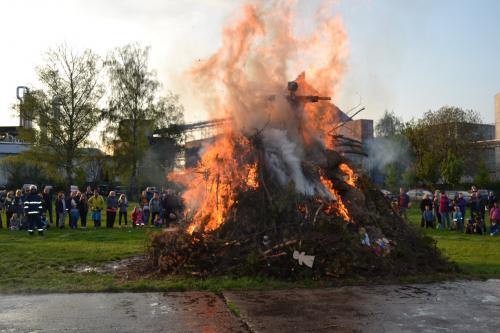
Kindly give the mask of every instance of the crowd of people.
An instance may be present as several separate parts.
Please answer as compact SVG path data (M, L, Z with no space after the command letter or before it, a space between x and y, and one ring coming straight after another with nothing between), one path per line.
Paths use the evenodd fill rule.
M93 222L94 228L100 228L103 211L106 215L106 228L114 228L116 219L120 227L127 227L129 222L128 215L129 201L125 194L117 195L115 191L110 191L106 197L102 196L97 188L93 189L89 186L84 193L74 189L67 195L61 191L54 195L49 187L45 187L40 194L35 184L25 190L5 191L0 197L0 228L3 228L3 216L1 210L5 210L6 227L12 230L26 229L31 235L37 231L41 236L46 229L52 227L63 228L67 226L72 229L82 228L86 230L89 219ZM133 208L131 215L131 227L153 226L160 227L167 227L179 217L183 210L182 200L178 194L168 189L160 191L148 187L141 194L138 205Z
M499 235L500 213L500 207L494 194L491 190L487 196L482 196L474 185L470 191L470 199L466 199L461 192L457 192L453 198L449 198L446 192L435 191L433 196L426 194L420 202L421 221L420 222L421 227L430 228L435 228L441 230L453 230L459 232L464 232L470 234L489 234L493 236ZM411 204L408 194L401 187L397 205L401 216L407 220L407 211ZM487 220L489 220L489 228L487 225Z

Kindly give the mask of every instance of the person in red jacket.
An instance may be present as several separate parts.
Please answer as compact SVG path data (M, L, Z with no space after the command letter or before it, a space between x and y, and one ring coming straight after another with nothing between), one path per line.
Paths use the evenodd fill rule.
M410 199L407 193L405 193L404 188L400 188L400 192L398 200L398 206L400 214L400 216L404 218L406 222L408 219L407 211L410 206Z
M449 200L446 194L447 193L442 193L441 197L439 201L439 211L441 218L440 228L441 230L450 229L451 227L450 219L449 214Z

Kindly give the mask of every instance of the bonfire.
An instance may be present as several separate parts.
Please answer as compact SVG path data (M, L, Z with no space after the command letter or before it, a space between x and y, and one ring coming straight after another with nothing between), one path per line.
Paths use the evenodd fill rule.
M232 274L237 275L260 274L289 278L306 276L325 277L341 277L351 275L366 275L411 274L449 270L450 266L441 256L431 240L420 235L403 221L379 191L336 149L333 139L340 122L338 109L335 105L338 85L345 70L347 40L340 18L326 16L324 7L318 12L316 20L318 27L310 36L295 36L292 25L295 14L289 2L270 1L260 5L249 5L244 8L242 18L230 23L224 30L223 45L213 56L196 64L190 71L198 93L204 96L212 117L226 119L214 142L203 147L198 166L169 174L167 179L182 186L186 209L177 231L168 230L152 236L148 260L149 268L162 273L203 275ZM287 80L293 70L300 67L305 68L293 81Z

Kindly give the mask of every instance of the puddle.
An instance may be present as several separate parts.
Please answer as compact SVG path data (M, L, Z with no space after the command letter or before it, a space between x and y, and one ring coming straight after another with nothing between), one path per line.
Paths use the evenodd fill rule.
M100 265L77 265L69 269L63 267L63 270L67 270L72 272L81 273L96 273L101 274L114 273L123 270L132 265L140 263L144 261L145 257L141 255L142 256L136 256L120 260L114 261Z

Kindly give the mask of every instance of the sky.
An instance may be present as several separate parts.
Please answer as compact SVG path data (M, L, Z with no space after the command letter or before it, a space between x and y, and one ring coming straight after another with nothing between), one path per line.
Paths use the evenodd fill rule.
M336 104L346 111L360 103L367 108L359 117L378 120L386 110L392 111L405 121L422 116L424 112L451 105L478 111L486 123L494 123L494 109L493 96L500 91L500 1L490 0L406 0L341 0L331 9L333 14L341 16L349 39L349 54L347 72L341 85ZM17 102L15 94L17 85L38 86L35 68L44 63L44 52L49 48L64 43L78 50L89 48L103 56L114 48L135 42L151 47L151 68L156 69L163 91L170 90L181 95L187 121L205 120L207 116L201 101L190 87L185 72L193 62L207 57L220 47L222 29L229 18L237 14L244 1L234 0L27 0L21 1L6 0L0 2L0 126L18 125L18 121L11 107ZM301 26L306 27L314 25L313 14L320 1L314 0L298 0Z

